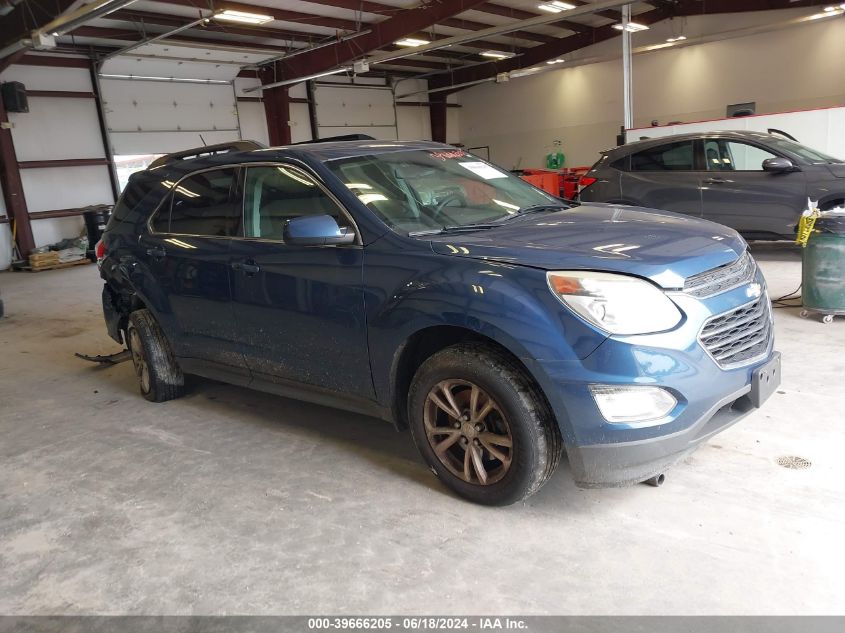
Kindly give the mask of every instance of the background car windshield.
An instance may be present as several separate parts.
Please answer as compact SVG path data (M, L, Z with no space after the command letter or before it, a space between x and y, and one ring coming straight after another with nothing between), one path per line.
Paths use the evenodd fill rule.
M795 154L808 161L814 163L843 163L842 159L836 158L825 154L817 150L808 147L799 143L784 139L776 138L768 142L774 147Z
M394 152L329 161L327 165L344 184L369 208L394 230L406 233L497 221L517 213L519 209L539 205L563 205L562 201L537 189L518 178L463 151L435 149Z

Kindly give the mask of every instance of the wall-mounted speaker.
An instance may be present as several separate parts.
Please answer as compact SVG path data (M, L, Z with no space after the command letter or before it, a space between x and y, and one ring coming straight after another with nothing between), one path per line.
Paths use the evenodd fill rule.
M11 82L4 82L0 87L0 93L2 97L3 104L7 112L24 113L29 112L26 89L23 83L13 81Z

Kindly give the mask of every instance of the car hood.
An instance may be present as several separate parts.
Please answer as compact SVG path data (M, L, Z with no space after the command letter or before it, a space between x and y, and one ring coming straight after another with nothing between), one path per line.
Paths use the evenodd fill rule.
M443 234L432 238L432 248L437 253L534 267L549 270L567 270L574 269L616 272L648 278L666 289L682 287L686 277L732 262L746 249L746 243L734 230L718 224L669 212L617 205L593 203L555 212L532 215L495 228L466 233Z

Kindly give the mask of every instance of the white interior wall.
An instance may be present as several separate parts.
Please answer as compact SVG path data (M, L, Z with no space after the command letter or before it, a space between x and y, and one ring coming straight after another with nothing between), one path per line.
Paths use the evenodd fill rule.
M724 117L726 104L756 101L758 114L845 104L845 19L828 19L771 32L673 49L664 49L634 56L634 126L648 125L652 121L688 121ZM462 141L468 146L491 145L491 160L508 168L542 166L556 139L561 139L568 166L592 165L601 150L613 146L623 118L621 59L612 61L555 70L501 84L483 84L461 92L460 127ZM621 45L619 38L578 54L585 58ZM686 28L694 34L697 19L689 18Z
M8 113L18 161L30 161L105 157L94 99L78 98L34 97L30 96L28 113ZM106 166L84 166L67 168L30 168L21 170L21 179L29 212L49 211L93 204L109 203L113 201L108 172ZM82 68L64 68L24 65L12 65L0 75L0 81L20 81L30 90L70 91L93 92L89 70ZM33 233L37 247L78 236L85 226L81 217L32 219ZM11 260L11 238L8 224L3 224L0 230L0 269L8 268Z

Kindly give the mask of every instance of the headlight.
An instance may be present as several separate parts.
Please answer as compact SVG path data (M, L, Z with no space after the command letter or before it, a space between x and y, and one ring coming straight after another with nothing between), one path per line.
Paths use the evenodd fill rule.
M641 334L669 330L680 322L682 314L675 304L659 289L647 281L627 276L607 273L583 271L557 271L546 273L549 287L562 303L593 325L612 334Z

